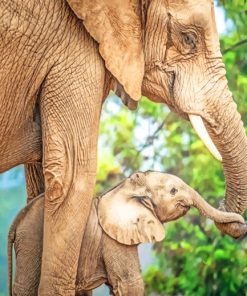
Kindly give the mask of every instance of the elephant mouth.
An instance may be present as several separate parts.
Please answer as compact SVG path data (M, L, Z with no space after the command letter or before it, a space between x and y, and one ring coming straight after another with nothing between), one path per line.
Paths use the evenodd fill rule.
M183 211L184 215L186 213L190 210L191 207L188 205L182 205L183 209Z
M180 203L176 205L177 212L176 210L175 213L172 214L168 216L163 220L160 221L163 223L164 223L176 220L181 217L183 216L190 210L191 206L182 204L180 204Z

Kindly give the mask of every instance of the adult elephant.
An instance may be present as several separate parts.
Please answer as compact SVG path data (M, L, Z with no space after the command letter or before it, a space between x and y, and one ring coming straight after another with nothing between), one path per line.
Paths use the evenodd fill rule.
M77 265L82 238L91 205L96 169L96 150L101 106L110 89L115 89L129 109L134 109L142 93L156 102L164 102L174 111L191 120L196 128L200 125L209 148L218 158L222 156L226 182L226 196L223 208L227 211L243 213L247 205L247 142L241 119L228 87L219 47L212 2L208 0L193 1L137 0L122 1L118 0L43 0L2 0L0 4L0 111L0 148L3 155L10 155L20 144L20 133L22 148L29 140L28 131L35 132L36 127L35 110L40 109L42 132L43 156L43 169L45 180L44 234L42 268L39 295L74 295ZM22 153L12 154L14 159L8 158L8 164L1 167L2 171L19 163L28 155L27 159L30 163L41 156L34 151L38 148L34 145ZM219 224L221 230L235 237L239 236L246 232L246 225L236 223L231 225Z

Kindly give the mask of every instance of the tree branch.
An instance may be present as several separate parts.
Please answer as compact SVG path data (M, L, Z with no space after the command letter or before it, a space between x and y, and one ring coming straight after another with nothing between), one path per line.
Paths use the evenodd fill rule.
M222 51L222 54L224 54L235 49L236 48L245 44L246 42L247 44L247 39L244 39L240 41L227 48Z
M137 151L135 160L143 150L152 144L153 144L153 142L157 137L159 133L162 129L163 128L166 121L166 119L164 119L154 132L154 133L146 138L146 141Z

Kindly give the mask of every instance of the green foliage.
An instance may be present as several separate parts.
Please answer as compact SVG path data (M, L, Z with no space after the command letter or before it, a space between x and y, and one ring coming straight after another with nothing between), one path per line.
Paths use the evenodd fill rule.
M232 239L226 236L222 236L216 228L207 220L203 220L194 214L193 218L181 220L167 226L167 234L166 239L155 246L156 259L155 264L148 269L145 273L146 286L148 295L155 291L159 295L203 296L208 295L212 296L245 295L247 284L247 247L246 242L236 242Z

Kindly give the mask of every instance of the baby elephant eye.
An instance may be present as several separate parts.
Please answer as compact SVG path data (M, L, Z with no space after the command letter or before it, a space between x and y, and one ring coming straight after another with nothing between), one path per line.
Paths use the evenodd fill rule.
M192 48L194 49L196 46L197 40L197 36L195 34L191 33L187 33L183 32L182 35L184 43L188 45Z
M174 186L170 191L171 196L172 195L175 195L178 191Z

